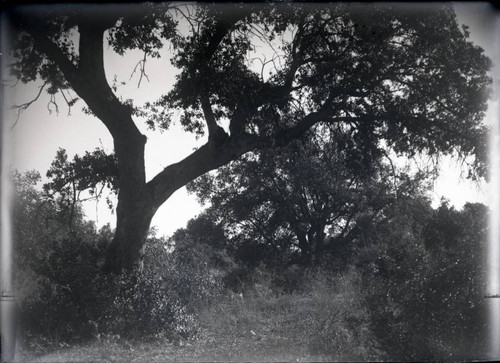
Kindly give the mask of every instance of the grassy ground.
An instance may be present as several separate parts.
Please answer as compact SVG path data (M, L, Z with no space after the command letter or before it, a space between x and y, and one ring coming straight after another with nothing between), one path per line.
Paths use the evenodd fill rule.
M265 296L253 296L245 298L225 299L207 309L200 317L200 330L195 340L173 342L166 341L148 341L140 343L132 343L119 339L96 340L80 346L63 346L56 350L35 355L31 352L25 351L17 357L19 361L28 362L161 362L228 361L285 361L289 362L346 360L338 356L346 347L329 346L331 351L315 349L318 337L315 332L312 311L323 310L325 318L332 306L317 306L317 297L297 296L275 296L266 293Z
M370 335L363 317L366 313L360 304L356 289L356 275L348 275L334 282L318 279L300 292L296 293L277 293L266 283L256 284L241 294L229 294L221 296L197 310L198 333L192 339L173 343L165 340L148 341L140 343L130 343L117 336L103 338L78 346L60 346L49 351L43 349L37 354L25 350L19 357L18 361L37 362L136 362L255 361L285 361L289 362L318 361L374 360L380 357L378 350L373 347L374 336Z
M332 357L321 355L312 355L307 348L296 345L286 339L275 337L271 339L260 339L253 336L249 337L235 337L233 342L222 346L216 341L210 341L187 343L182 346L166 342L154 342L138 344L108 343L94 342L88 345L69 347L41 356L33 356L25 355L21 357L20 361L38 362L182 362L205 361L282 361L298 362L309 361L331 361Z

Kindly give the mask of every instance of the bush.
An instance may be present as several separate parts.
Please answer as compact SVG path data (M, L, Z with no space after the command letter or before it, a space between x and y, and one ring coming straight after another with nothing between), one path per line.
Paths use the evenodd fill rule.
M142 273L132 274L124 274L114 277L106 277L102 278L96 292L96 297L108 302L106 305L96 304L101 307L101 312L94 315L95 320L91 321L95 328L95 333L97 338L112 336L116 338L124 338L128 340L141 340L155 338L164 338L173 339L178 337L187 338L196 329L194 317L186 312L186 308L169 289L168 284L163 278Z
M80 236L68 234L60 240L56 238L47 244L43 254L39 260L29 260L16 267L24 272L17 279L17 290L22 292L17 296L20 308L20 321L24 331L29 336L45 337L49 341L56 343L90 338L92 334L92 327L88 322L93 319L91 306L99 300L94 286L94 282L100 272L97 263L98 256L103 252L101 244L83 240Z
M15 280L21 327L27 342L36 348L97 338L104 339L148 339L155 337L174 339L185 339L196 335L197 325L195 315L198 306L204 306L211 297L217 295L222 285L222 274L210 263L212 254L205 250L188 245L173 252L167 250L167 240L151 237L146 242L144 271L117 276L104 274L101 269L106 251L113 234L109 226L97 231L93 223L85 221L78 204L71 212L72 218L67 218L68 211L52 199L48 199L34 187L40 180L40 174L33 172L24 174L15 174L17 197L15 206L14 243Z
M438 337L428 338L428 332L424 305L425 295L425 284L431 272L429 269L430 257L423 247L407 235L407 238L383 242L377 245L369 246L360 252L358 268L362 274L361 284L364 291L363 297L365 306L370 310L370 324L380 345L384 347L388 358L398 360L420 360L435 359L438 353L432 351L430 344L434 342L439 343Z
M18 279L18 288L24 292L19 298L21 324L26 340L32 347L53 346L96 338L101 339L126 339L131 340L156 338L185 339L195 336L197 329L194 305L203 305L204 299L216 292L220 282L216 276L209 274L207 265L202 262L202 256L196 255L189 262L165 251L163 240L149 238L146 250L146 267L141 273L115 275L102 274L100 267L107 242L97 233L90 241L77 236L67 235L62 241L55 240L50 248L45 249L43 258L17 267L25 272Z
M401 360L471 359L481 357L485 342L484 285L483 256L487 222L485 207L477 205L466 205L462 212L451 210L445 206L432 213L425 228L425 237L401 223L392 225L391 231L385 233L385 239L362 249L358 256L358 269L362 272L365 304L371 312L371 326L381 346L385 348L390 359ZM457 230L452 234L443 232Z

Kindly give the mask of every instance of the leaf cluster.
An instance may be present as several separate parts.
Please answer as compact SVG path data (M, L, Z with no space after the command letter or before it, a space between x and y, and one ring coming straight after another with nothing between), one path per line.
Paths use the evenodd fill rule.
M101 149L97 148L92 152L86 152L83 156L75 155L72 161L69 161L65 149L59 149L56 155L56 157L46 175L51 180L43 186L46 195L52 197L57 197L60 204L72 209L77 203L83 200L79 197L84 190L89 192L91 198L100 198L105 187L117 194L119 173L116 158L113 154L108 155ZM111 206L109 198L107 203Z
M171 12L172 5L165 3L141 3L136 9L126 5L122 10L117 12L121 15L115 25L108 30L108 40L109 44L116 53L123 56L127 50L132 50L137 49L143 52L147 56L157 58L161 57L159 51L163 48L165 41L170 39L175 36L177 21L173 19Z

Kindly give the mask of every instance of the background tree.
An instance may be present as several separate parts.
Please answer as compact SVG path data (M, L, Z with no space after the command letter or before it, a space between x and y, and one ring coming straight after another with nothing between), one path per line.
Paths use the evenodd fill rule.
M316 127L314 131L278 150L245 154L240 160L220 168L216 172L208 173L188 185L188 190L195 192L201 202L210 205L204 214L223 227L232 247L242 253L248 253L246 260L258 263L266 261L270 264L283 264L298 263L309 266L321 264L322 257L346 252L348 243L361 236L366 244L368 239L374 238L373 231L369 231L366 221L371 220L374 224L377 215L384 216L384 210L399 198L408 198L422 184L422 180L407 180L408 176L392 169L382 155L384 151L377 149L368 154L348 135L344 135L333 127L318 132Z
M364 141L366 151L383 144L397 152L409 155L424 152L434 156L453 153L471 162L471 171L484 175L486 155L486 130L481 122L485 110L490 62L481 49L470 43L466 29L460 29L451 6L418 8L399 5L362 5L338 4L328 5L286 4L208 6L196 5L187 14L167 3L119 7L81 6L13 8L9 14L14 25L12 73L25 83L39 79L50 95L72 88L84 102L90 112L103 122L112 136L119 174L116 232L107 254L107 269L113 271L129 269L140 263L145 239L153 216L158 208L178 189L206 172L226 164L251 150L280 147L299 137L316 124L337 124L353 137ZM142 108L119 99L106 79L103 49L106 43L121 56L129 49L140 49L146 57L159 57L159 51L168 41L173 47L172 62L180 71L172 91ZM144 121L152 127L167 128L172 124L168 112L173 109L183 110L180 122L186 131L208 135L208 141L185 159L169 166L149 181L145 180L144 159L145 139L134 122ZM251 66L250 58L258 42L277 50L277 55L259 71ZM180 34L181 25L187 25L188 31ZM222 128L223 121L229 124L228 131ZM70 106L77 100L68 100Z

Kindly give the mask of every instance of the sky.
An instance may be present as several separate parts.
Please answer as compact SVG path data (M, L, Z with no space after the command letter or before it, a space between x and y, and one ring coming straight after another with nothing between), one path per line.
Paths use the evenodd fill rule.
M7 134L10 147L4 150L4 155L10 162L12 166L20 171L38 170L43 177L59 148L65 148L69 157L102 147L108 152L112 152L112 140L107 130L99 120L82 112L83 102L79 102L69 110L61 96L56 99L59 106L59 112L49 103L50 99L45 95L21 114L14 128L10 129L17 119L17 112L10 107L31 100L38 92L40 84L19 85L13 86L14 82L8 79L5 68L3 69L4 113L4 135ZM139 52L128 52L124 58L108 50L105 66L108 82L112 83L115 76L120 81L126 81L126 85L119 84L117 94L124 98L133 98L135 105L141 105L147 100L151 101L166 93L173 84L176 71L169 63L169 51L168 47L161 52L167 59L148 59L146 66L147 79L143 79L139 88L139 72L133 73L134 67L143 57ZM169 164L179 161L191 153L194 148L203 144L205 139L196 140L193 135L174 128L165 133L153 132L147 129L144 124L138 122L137 126L148 139L146 146L146 175L148 180ZM454 161L444 160L441 176L434 185L433 197L436 205L442 196L450 200L459 209L468 201L490 204L493 189L487 185L477 185L461 177ZM470 26L471 40L485 49L487 55L498 60L499 48L495 34L500 34L497 20L488 3L462 3L455 5L459 21ZM184 227L187 221L202 210L195 197L182 188L175 193L158 211L151 224L157 228L160 235L169 235L179 228ZM96 221L99 226L109 222L114 227L115 219L103 201L99 206L94 203L87 203L85 210L88 218ZM491 101L486 121L492 125L498 121L498 102ZM498 66L493 77L498 86ZM76 96L71 90L69 96ZM498 92L493 99L498 99Z

